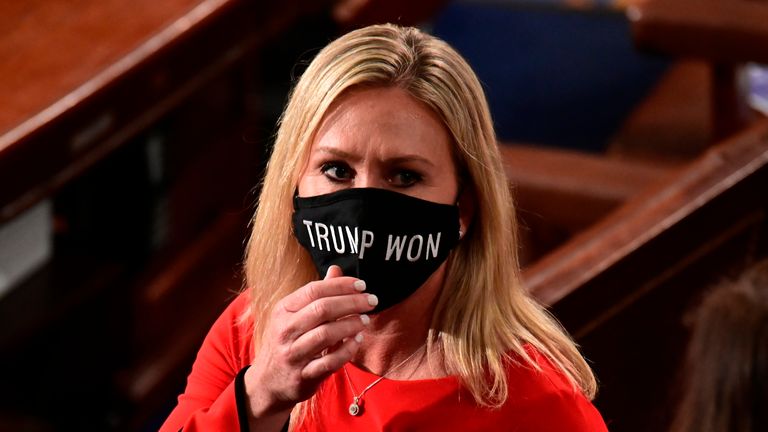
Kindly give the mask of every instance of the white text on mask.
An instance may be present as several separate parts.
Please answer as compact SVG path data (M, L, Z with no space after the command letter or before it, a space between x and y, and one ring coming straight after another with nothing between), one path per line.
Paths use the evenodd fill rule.
M374 244L374 232L367 230L360 230L356 227L352 228L348 226L338 226L305 220L301 220L307 229L311 247L324 251L334 251L339 254L350 253L358 254L359 260L364 258L365 250ZM410 236L406 235L399 236L388 234L386 253L384 260L389 262L393 257L395 261L400 261L403 256L409 261L414 262L422 258L424 252L424 259L437 258L442 233L438 232L434 235L430 233L425 236L418 234Z

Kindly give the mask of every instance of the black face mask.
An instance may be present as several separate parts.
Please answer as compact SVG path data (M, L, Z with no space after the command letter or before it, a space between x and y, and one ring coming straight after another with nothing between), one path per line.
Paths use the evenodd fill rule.
M446 259L459 240L459 214L457 206L434 203L399 193L377 188L352 188L312 197L294 197L293 231L300 243L309 251L320 275L325 275L330 265L339 265L345 275L365 280L368 292L377 296L380 301L372 313L379 312L404 300L412 294L433 274Z

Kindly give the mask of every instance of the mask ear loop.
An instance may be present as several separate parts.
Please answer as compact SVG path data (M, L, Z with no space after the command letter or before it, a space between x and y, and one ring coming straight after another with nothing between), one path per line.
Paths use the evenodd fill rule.
M464 190L464 186L463 181L459 177L458 184L458 191L456 200L456 206L459 207L459 202ZM459 240L463 239L464 234L464 230L463 232L460 225L459 232Z

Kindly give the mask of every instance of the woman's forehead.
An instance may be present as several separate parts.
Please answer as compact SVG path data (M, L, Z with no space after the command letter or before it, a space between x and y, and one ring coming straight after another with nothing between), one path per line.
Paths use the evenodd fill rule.
M377 153L383 157L395 157L406 153L440 161L451 158L452 142L448 130L438 116L428 107L399 87L357 89L344 94L335 101L326 113L313 140L312 153L335 151L350 153Z

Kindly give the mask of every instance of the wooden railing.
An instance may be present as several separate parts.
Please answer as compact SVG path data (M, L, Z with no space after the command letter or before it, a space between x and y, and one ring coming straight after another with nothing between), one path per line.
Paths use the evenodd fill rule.
M0 225L46 199L52 203L53 254L45 264L0 299L0 430L138 430L178 395L195 353L210 324L242 285L238 267L253 195L248 193L258 182L262 143L243 139L255 119L245 100L254 84L254 54L295 20L308 4L246 0L94 1L41 1L3 2L0 6L0 97Z
M529 213L550 215L556 226L582 225L584 229L567 234L526 267L524 275L529 290L540 299L575 337L597 373L602 388L596 402L612 431L665 431L677 404L681 359L687 343L686 315L709 286L726 276L735 275L756 259L768 256L768 121L752 111L733 111L735 106L746 106L744 92L723 78L722 70L738 71L739 61L767 61L766 6L758 2L696 2L671 0L644 2L629 10L639 45L661 53L699 57L713 65L713 98L708 102L716 131L711 138L714 144L692 151L683 140L681 149L661 149L658 175L639 176L631 169L624 169L636 183L614 172L615 181L603 178L618 157L630 165L653 163L653 151L640 149L643 157L634 162L631 152L594 157L589 161L574 161L559 172L548 154L520 165L513 152L506 152L514 182L521 185L518 192L523 221ZM600 197L619 187L628 192L608 205ZM574 222L560 221L571 207L579 210ZM539 173L527 173L524 166L540 169ZM655 148L649 133L648 149ZM633 185L630 189L622 186L626 180ZM584 213L593 216L582 221ZM583 190L571 185L584 184Z

